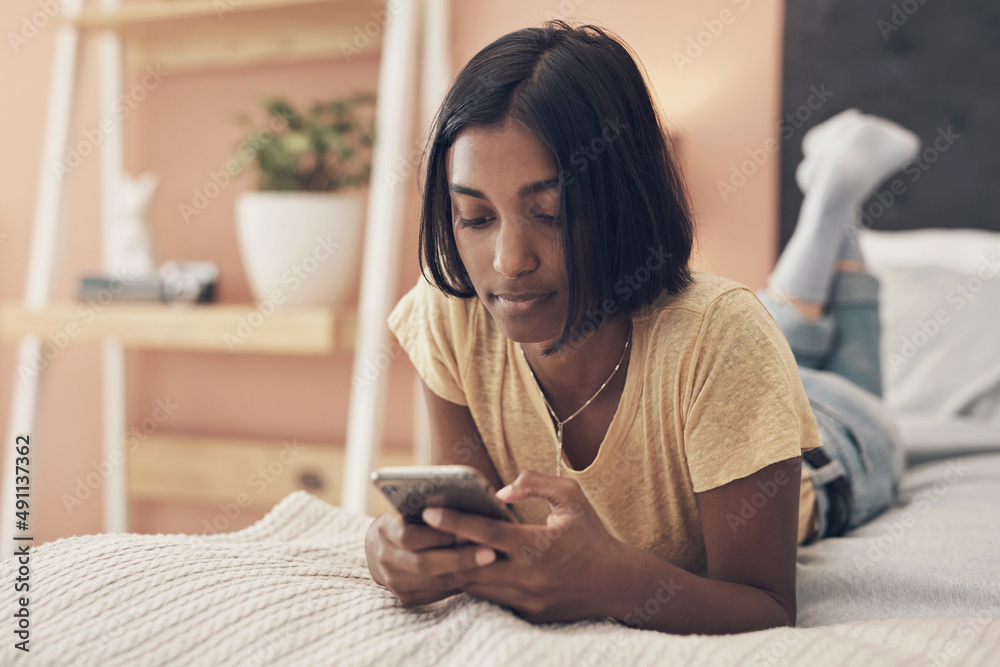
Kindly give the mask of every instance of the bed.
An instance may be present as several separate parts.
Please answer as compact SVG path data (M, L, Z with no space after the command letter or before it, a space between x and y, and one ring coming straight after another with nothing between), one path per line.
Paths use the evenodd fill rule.
M2 646L0 660L3 665L512 665L719 665L723 664L894 665L994 664L1000 650L1000 493L1000 452L938 461L908 471L900 501L879 519L846 536L801 548L798 566L799 626L720 637L671 635L632 629L609 620L532 626L501 607L461 596L416 609L405 609L368 577L362 541L369 518L339 509L301 491L287 497L256 525L235 533L209 536L124 534L72 537L40 546L32 556L31 655ZM11 591L16 568L8 559L0 568L0 590ZM10 596L5 596L2 618L11 619Z

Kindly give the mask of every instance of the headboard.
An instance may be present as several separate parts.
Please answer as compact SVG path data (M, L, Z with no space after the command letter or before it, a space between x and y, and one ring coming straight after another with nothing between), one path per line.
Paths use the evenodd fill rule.
M872 198L862 206L862 223L875 229L911 229L933 227L964 227L1000 230L1000 3L995 0L787 0L784 38L782 116L780 242L782 248L794 228L803 197L795 182L795 170L802 158L801 142L806 129L850 107L888 118L916 132L921 137L923 156L909 171L903 171L880 186L882 201ZM889 188L896 179L902 180L895 195Z

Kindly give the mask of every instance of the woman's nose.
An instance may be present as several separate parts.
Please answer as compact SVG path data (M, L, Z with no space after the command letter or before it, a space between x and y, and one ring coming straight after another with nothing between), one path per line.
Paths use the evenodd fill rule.
M524 221L514 216L505 217L500 223L498 231L495 237L494 260L494 269L503 276L510 278L515 278L539 268L539 258L533 247L529 227Z

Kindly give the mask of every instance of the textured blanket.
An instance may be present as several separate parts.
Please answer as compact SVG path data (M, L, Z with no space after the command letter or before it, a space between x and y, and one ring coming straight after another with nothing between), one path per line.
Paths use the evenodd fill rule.
M363 551L363 536L370 519L336 508L300 491L289 496L253 527L227 535L98 535L69 538L39 546L32 555L30 654L12 648L15 561L0 563L1 665L10 665L438 665L811 665L997 665L1000 639L1000 454L935 463L908 473L899 502L893 509L848 537L826 540L799 550L799 626L723 637L669 635L632 629L609 620L533 626L501 607L459 596L417 609L403 609L391 594L370 581Z

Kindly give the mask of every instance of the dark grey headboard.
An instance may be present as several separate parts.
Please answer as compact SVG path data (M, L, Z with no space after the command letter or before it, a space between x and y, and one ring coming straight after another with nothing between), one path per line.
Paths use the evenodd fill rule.
M920 135L927 160L914 166L920 171L901 172L880 187L885 190L897 178L902 180L903 194L883 210L874 198L864 205L865 222L876 229L908 229L932 227L967 227L1000 230L1000 2L996 0L787 0L785 30L781 186L781 246L786 242L793 229L803 197L794 180L795 168L802 159L801 140L806 129L850 107L892 119ZM935 139L948 133L953 132L951 143ZM816 90L832 94L822 104Z

